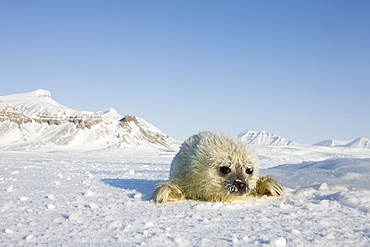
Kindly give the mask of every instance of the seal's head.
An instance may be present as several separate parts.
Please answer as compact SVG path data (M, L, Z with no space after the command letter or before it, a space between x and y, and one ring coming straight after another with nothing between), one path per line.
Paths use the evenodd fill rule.
M220 176L224 178L225 182L225 188L228 194L237 196L241 196L249 193L250 189L254 187L255 183L252 178L253 173L255 172L252 165L247 163L245 164L239 164L241 163L233 164L232 162L228 162L220 165L219 170Z

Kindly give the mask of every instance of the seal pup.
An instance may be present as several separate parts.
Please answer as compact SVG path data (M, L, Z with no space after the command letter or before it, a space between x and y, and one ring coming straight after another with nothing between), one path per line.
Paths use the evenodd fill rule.
M231 202L235 200L243 200L250 196L281 196L284 190L283 185L278 182L271 176L259 177L259 173L258 158L252 147L229 135L214 131L204 131L190 137L182 144L179 151L171 162L169 181L157 184L152 196L152 200L156 203L164 203L190 199L195 200L214 202Z

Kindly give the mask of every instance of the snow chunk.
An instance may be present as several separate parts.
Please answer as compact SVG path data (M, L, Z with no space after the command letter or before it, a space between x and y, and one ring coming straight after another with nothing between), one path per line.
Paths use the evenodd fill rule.
M329 188L328 189L328 184L327 183L323 183L319 186L319 190L328 190Z
M51 199L49 200L54 200L55 198L53 194L49 194L46 198Z
M31 241L34 237L33 234L31 234L25 237L26 242L27 241Z
M21 201L28 201L29 199L30 198L26 197L23 196L18 199Z
M154 223L152 222L146 222L144 226L145 229L149 228L154 227Z
M141 194L143 193L138 193L134 195L134 199L141 199L143 195Z
M15 188L11 185L5 190L8 192L12 192L14 189Z
M234 233L232 237L232 242L235 244L239 242L239 240Z
M68 218L69 220L78 221L80 213L79 211L74 211L76 212L71 213Z
M99 205L97 203L91 202L89 205L90 208L93 209L98 209L99 207Z
M123 232L127 232L131 229L129 228L132 228L132 225L130 224L128 224L125 228L124 226Z
M85 197L91 197L95 194L90 190L87 190L84 194Z
M286 242L287 243L285 238L280 238L276 240L275 239L274 243L276 247L282 247L286 246Z

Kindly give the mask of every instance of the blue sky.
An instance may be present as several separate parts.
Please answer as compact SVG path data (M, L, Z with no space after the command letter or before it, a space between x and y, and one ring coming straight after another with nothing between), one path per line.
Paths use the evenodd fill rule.
M73 109L97 111L112 107L122 115L133 114L143 118L174 138L182 140L201 130L218 130L236 135L243 130L265 130L282 136L296 142L311 143L327 139L338 139L351 140L361 136L370 138L370 2L330 0L321 1L155 1L11 1L0 0L0 89L1 95L33 91L40 88L50 90L55 100Z

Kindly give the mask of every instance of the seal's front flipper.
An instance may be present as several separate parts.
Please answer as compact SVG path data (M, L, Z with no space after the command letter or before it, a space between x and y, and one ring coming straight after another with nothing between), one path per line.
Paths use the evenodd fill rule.
M152 200L156 203L164 203L177 201L186 199L185 198L185 196L181 189L176 185L169 183L160 183L156 185L156 188L152 195Z
M284 186L273 178L273 176L269 175L267 176L261 177L257 182L256 186L255 188L251 190L251 194L255 196L261 196L265 195L270 196L280 196L283 194L284 190Z

